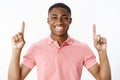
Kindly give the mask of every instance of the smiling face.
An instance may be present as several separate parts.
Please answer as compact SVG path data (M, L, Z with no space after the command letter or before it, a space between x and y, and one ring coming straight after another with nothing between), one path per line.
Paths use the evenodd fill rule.
M54 37L58 37L67 36L68 35L67 32L69 28L69 26L71 22L72 18L71 20L71 16L66 9L58 7L59 8L53 8L48 14L48 23L50 27L51 32L51 36Z

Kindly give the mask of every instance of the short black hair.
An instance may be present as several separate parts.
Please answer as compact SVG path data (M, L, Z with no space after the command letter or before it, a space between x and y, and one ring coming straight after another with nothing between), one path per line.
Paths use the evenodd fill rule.
M71 17L71 11L70 7L63 3L56 3L51 6L50 7L48 10L48 14L53 8L63 8L67 10L67 11L70 15Z

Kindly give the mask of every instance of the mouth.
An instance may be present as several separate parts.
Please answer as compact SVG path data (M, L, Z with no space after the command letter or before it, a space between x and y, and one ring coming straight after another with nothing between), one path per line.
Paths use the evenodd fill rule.
M55 26L55 30L57 31L61 31L65 28L62 26Z

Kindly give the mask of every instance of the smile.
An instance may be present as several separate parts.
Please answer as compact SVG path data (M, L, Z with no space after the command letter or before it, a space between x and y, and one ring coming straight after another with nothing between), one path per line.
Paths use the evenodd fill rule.
M55 26L56 31L62 31L64 28L61 26Z

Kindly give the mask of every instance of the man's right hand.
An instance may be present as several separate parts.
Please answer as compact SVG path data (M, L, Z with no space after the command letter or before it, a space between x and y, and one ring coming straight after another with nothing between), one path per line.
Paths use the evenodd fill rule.
M14 36L13 36L12 41L13 45L12 43L13 46L13 49L16 49L21 50L25 44L24 35L25 24L26 23L22 22L21 32L19 32Z

